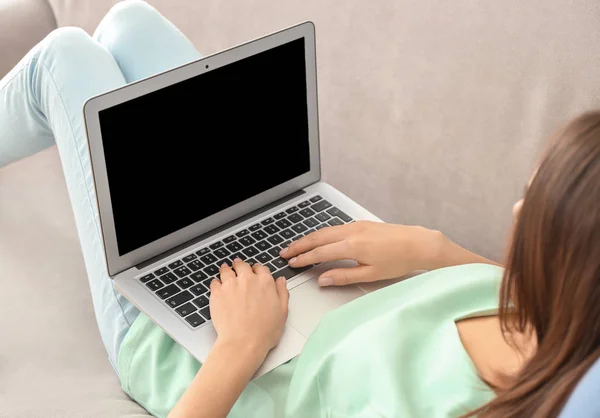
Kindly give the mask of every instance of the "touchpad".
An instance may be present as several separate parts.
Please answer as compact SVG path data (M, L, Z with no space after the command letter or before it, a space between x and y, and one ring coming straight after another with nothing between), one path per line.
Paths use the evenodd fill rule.
M316 327L323 316L328 312L365 294L364 291L355 285L335 287L319 287L316 277L290 290L290 294L288 324L305 336L308 337Z

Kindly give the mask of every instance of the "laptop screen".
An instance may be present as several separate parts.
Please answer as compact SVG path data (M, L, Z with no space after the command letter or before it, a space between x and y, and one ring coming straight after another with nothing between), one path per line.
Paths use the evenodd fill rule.
M119 255L123 255L287 181L310 171L305 54L304 38L274 48L101 111L99 117Z

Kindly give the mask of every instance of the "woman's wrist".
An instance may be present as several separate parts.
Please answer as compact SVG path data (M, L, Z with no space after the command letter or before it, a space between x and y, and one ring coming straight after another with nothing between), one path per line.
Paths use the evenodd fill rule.
M233 366L237 366L239 364L245 368L254 369L253 373L258 369L264 360L269 350L264 347L261 343L249 339L239 338L224 338L218 337L213 347L212 353L218 353L221 358L221 356L234 359L232 365Z
M427 248L424 252L424 270L431 270L458 265L476 263L481 263L499 265L499 264L487 259L464 248L455 243L441 232L436 230L426 230L425 234L428 238L424 241L428 243Z

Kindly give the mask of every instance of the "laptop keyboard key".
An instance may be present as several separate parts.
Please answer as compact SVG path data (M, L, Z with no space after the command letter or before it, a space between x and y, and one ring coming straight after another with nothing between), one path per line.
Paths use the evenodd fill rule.
M276 225L282 229L286 228L290 226L291 226L291 221L290 223L287 219L283 219L278 221L274 224Z
M282 219L286 217L286 213L285 212L281 212L279 213L275 215L274 216L274 220L275 218L277 220Z
M146 285L149 288L153 290L157 290L163 287L164 286L162 282L158 279L154 279L154 280L147 282Z
M271 248L271 244L264 240L265 241L261 241L254 245L261 251L265 251Z
M179 277L181 278L186 276L192 273L192 271L188 268L185 265L174 270L175 274Z
M198 271L198 272L193 273L189 276L197 283L207 278L208 276L204 273L202 271Z
M199 314L195 313L186 317L185 319L191 326L195 328L202 324L206 322L204 318L202 318Z
M309 199L310 201L310 202L314 203L319 201L323 199L322 198L320 195L317 195Z
M226 244L228 244L236 240L236 237L234 235L230 235L232 236L229 236L223 239L223 242Z
M246 260L247 263L251 266L252 266L258 262L253 258L249 258L251 259Z
M353 219L348 215L342 211L340 210L339 209L336 216L342 219L343 221L347 223L353 221Z
M293 224L292 229L297 233L301 233L309 229L304 225L301 223L298 224L294 225Z
M315 218L322 222L324 222L330 219L331 217L330 215L325 212L321 212L316 215Z
M303 219L304 218L300 215L296 213L291 215L286 219L292 223L297 223L302 221Z
M207 254L199 258L206 264L208 265L217 261L217 258L212 254Z
M188 268L193 271L196 271L200 269L205 266L201 261L196 259L189 263L187 265Z
M248 229L243 229L245 230L242 230L236 233L236 236L239 238L243 237L249 234L249 233Z
M316 214L315 213L315 212L309 208L308 208L301 210L299 213L306 218L308 218Z
M174 284L170 285L156 291L156 294L163 300L176 294L181 290L179 287Z
M266 232L270 235L274 234L280 231L280 230L277 226L273 225L269 225L265 227L264 230Z
M251 234L251 236L257 240L261 240L267 237L267 235L262 229Z
M204 296L200 296L192 301L198 308L205 308L203 307L209 306L209 299Z
M251 232L261 229L262 226L258 223L256 224L255 224L249 227L249 229Z
M214 250L223 246L224 245L222 241L218 241L210 245L209 246L210 249Z
M313 210L316 212L320 212L332 206L327 200L322 200L317 203L312 205L311 208Z
M173 308L175 308L192 299L193 299L193 296L189 291L185 290L184 291L168 299L166 299L166 303Z
M189 288L189 289L194 295L199 296L206 292L207 290L207 289L203 284L199 283Z
M288 247L291 243L293 241L289 240L286 240L288 241L285 241L280 244L280 248L282 249Z
M168 272L169 272L169 269L166 267L162 267L154 272L155 275L159 276Z
M273 259L273 257L267 253L263 253L259 254L255 257L258 262L262 264L264 264L268 262Z
M279 277L283 276L284 277L288 280L293 277L307 270L313 266L307 266L299 268L293 268L289 266L288 266L277 272L276 276Z
M252 257L259 253L259 252L255 247L251 246L242 251L246 256L251 257Z
M278 257L281 250L276 246L268 250L268 253L274 257Z
M274 222L274 219L272 218L268 218L264 220L260 223L265 226L270 224Z
M326 224L322 224L318 226L314 229L318 230L328 227L328 225Z
M202 256L210 252L210 250L207 246L206 248L203 248L197 251L196 253L198 256Z
M213 254L217 257L222 259L228 257L231 253L226 249L223 248L213 251Z
M216 265L220 267L221 266L224 264L226 264L231 267L232 263L232 261L228 258L224 258L226 259L221 259Z
M310 205L310 202L308 201L304 201L299 204L298 205L299 208L304 208Z
M168 284L172 283L177 280L177 277L171 272L168 273L161 276L160 275L160 279L163 283Z
M183 305L176 309L176 311L180 316L184 317L190 314L195 311L196 311L196 307L192 304L191 303L187 303Z
M214 276L219 273L219 268L214 265L210 265L203 270L206 274L210 276Z
M252 238L250 237L244 237L239 240L239 241L242 245L247 246L251 245L257 242Z
M296 234L295 232L290 229L286 229L282 231L281 230L280 234L283 238L288 239L292 239Z
M210 312L210 308L208 307L206 307L202 309L201 308L200 312L207 320L211 320Z
M266 239L273 245L276 245L281 243L282 241L283 243L283 238L282 238L278 235L273 235Z
M267 264L263 264L268 268L269 268L270 273L272 274L278 269L276 268L272 265L273 264L268 263Z
M305 220L304 219L303 223L310 228L314 227L318 225L319 225L319 223L316 219L312 218L309 218Z
M241 260L245 260L247 257L243 254L240 252L235 252L237 253L233 253L230 257L231 262L232 261L236 259L236 258L240 258Z
M207 288L210 289L210 285L215 278L210 278L206 280L201 283Z
M148 274L144 276L139 279L142 283L145 283L149 281L155 277L155 275L151 273Z
M230 250L232 252L236 252L240 251L243 247L240 243L236 242L234 242L230 244L225 247Z
M168 265L169 268L173 270L183 265L183 262L180 260L178 260Z
M286 213L290 214L294 214L293 213L298 211L299 209L299 208L295 206L293 207L292 207L286 210Z
M197 258L198 257L194 254L190 254L182 258L183 262L187 263Z
M183 289L185 289L193 285L195 283L189 278L184 278L176 282L177 285Z
M284 267L288 264L286 260L280 257L273 259L272 263L275 267L279 269Z
M327 222L330 226L336 226L343 225L343 222L337 218L332 218L331 220Z

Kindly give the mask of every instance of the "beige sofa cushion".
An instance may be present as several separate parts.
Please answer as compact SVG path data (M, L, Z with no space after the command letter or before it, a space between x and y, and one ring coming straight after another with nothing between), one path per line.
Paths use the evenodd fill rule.
M0 169L0 418L81 417L98 418L147 416L144 410L125 395L109 362L96 327L89 288L70 205L56 148L53 147L34 156Z

